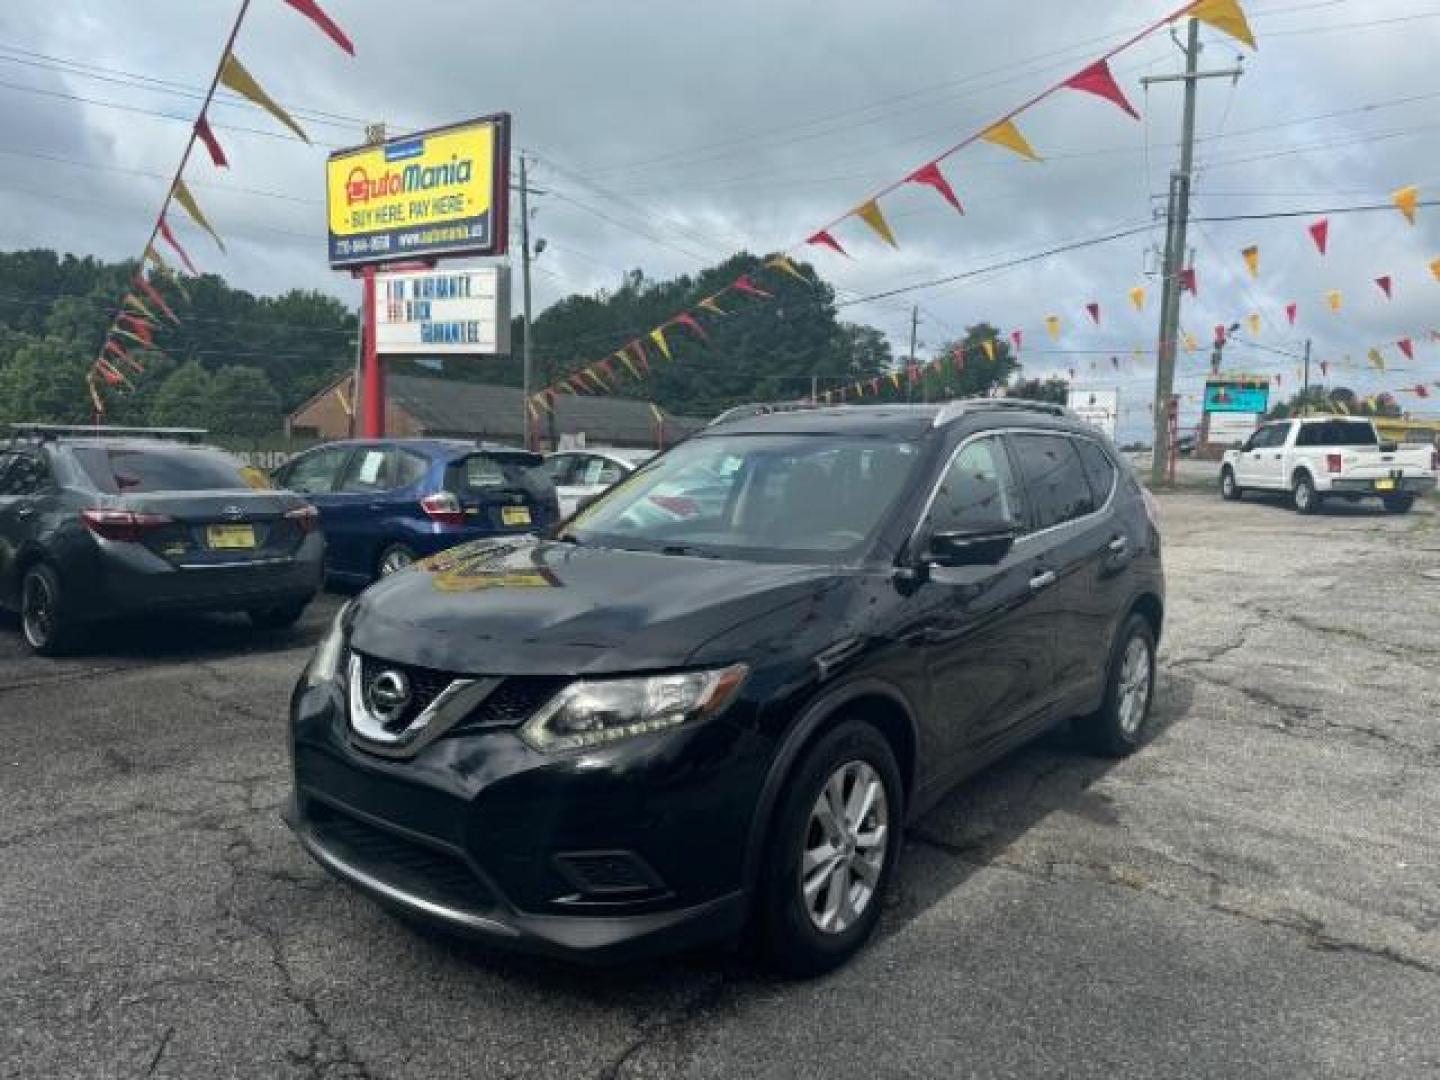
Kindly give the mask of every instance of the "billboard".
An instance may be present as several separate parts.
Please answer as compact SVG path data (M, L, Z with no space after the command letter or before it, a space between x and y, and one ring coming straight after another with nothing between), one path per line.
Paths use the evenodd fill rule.
M1113 388L1093 389L1078 389L1071 387L1067 394L1067 408L1083 420L1098 428L1114 439L1117 435L1119 412L1118 389Z
M441 255L499 256L507 251L508 222L509 114L499 114L372 145L337 151L327 161L327 206L330 264L336 268Z
M1206 442L1213 446L1229 446L1243 444L1259 425L1261 413L1222 412L1212 414L1209 420Z
M508 354L510 350L510 295L508 267L494 265L445 271L379 273L376 280L375 299L376 349L381 354L461 355L466 354Z
M1221 413L1230 412L1264 414L1269 408L1270 385L1268 380L1239 380L1211 379L1206 381L1203 410L1208 413Z

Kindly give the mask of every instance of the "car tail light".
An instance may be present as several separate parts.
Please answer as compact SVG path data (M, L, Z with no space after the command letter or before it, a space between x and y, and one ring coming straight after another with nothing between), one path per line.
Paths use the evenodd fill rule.
M302 533L307 534L314 532L319 526L319 514L314 506L308 504L285 511L284 518L296 524Z
M1327 469L1330 474L1337 474L1341 472L1343 467L1343 459L1341 454L1337 453L1326 454Z
M465 515L458 499L452 492L442 492L423 497L419 504L430 519L439 523L451 525L460 525L465 523Z
M81 513L86 526L97 535L108 540L124 542L140 541L151 532L173 523L173 519L167 515L100 508L85 508Z

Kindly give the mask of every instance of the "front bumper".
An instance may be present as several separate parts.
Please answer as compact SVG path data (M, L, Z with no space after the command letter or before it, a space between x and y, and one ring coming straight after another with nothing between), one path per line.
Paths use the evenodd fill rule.
M406 761L377 758L352 743L339 686L298 689L291 706L294 791L283 816L307 852L329 872L392 908L502 947L601 964L738 937L747 911L742 881L745 849L766 759L759 740L725 718L584 753L545 756L528 748L511 729L451 732ZM621 890L601 888L569 867L593 864L615 868L632 879Z

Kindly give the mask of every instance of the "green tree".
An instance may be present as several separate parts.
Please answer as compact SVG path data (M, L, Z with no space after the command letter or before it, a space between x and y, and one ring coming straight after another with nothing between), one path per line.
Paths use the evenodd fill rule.
M1403 414L1399 403L1390 393L1383 393L1369 398L1361 396L1348 387L1329 388L1313 386L1271 407L1266 419L1281 419L1307 414L1331 414L1338 413L1369 417L1398 417Z
M1069 383L1063 377L1051 376L1043 380L1037 378L1019 381L1008 389L1007 396L1032 400L1050 402L1063 405L1068 401Z
M988 323L982 322L966 328L963 338L943 344L939 354L948 361L940 366L940 372L926 375L926 395L931 399L986 396L1007 383L1011 376L1020 370L1020 364L1013 354L1009 343L1000 339L998 330ZM985 341L993 344L987 351Z
M148 419L156 426L202 427L209 421L212 405L212 377L199 363L191 362L178 368L163 381L155 395Z
M241 366L225 366L210 379L208 425L213 432L253 439L282 429L283 414L279 397L264 373L257 368Z
M29 421L59 423L86 423L93 419L93 407L86 388L86 374L89 368L89 358L72 342L47 337L19 343L0 371L0 419L7 423Z

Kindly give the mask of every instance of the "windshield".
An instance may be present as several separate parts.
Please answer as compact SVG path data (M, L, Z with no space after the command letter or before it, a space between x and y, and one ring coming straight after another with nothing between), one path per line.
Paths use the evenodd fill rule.
M266 488L272 486L263 471L249 467L219 451L206 448L169 446L127 447L111 445L75 447L74 456L99 491L109 494Z
M871 436L731 435L692 439L628 478L575 518L561 536L585 544L765 561L844 561L860 555L911 478L920 450L916 443Z

